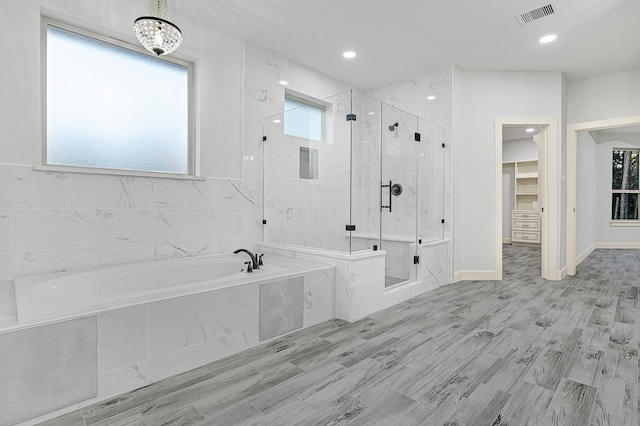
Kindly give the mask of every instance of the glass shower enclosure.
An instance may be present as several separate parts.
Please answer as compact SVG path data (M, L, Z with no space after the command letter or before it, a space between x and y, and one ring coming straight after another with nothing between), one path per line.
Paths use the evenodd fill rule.
M322 100L288 97L284 112L263 119L264 187L263 241L268 242L352 254L364 251L385 250L385 281L387 287L417 279L421 244L442 239L444 235L443 215L444 183L444 127L354 91L346 91Z

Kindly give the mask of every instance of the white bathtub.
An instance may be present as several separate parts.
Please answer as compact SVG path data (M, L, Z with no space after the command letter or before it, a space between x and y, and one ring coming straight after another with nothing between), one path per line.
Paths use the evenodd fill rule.
M45 413L74 405L83 407L146 386L154 382L198 367L256 346L285 334L335 318L335 266L267 253L264 258L265 266L251 273L246 273L247 254L222 255L134 264L72 273L67 272L14 278L17 307L17 319L0 327L0 347L11 347L10 362L0 363L0 383L22 383L4 391L0 385L0 401L9 401L9 410L3 410L0 419L9 419L9 424L39 415L38 422L65 412ZM19 402L29 400L28 408Z
M14 278L18 322L22 323L36 320L59 319L74 315L84 314L131 304L158 300L254 282L276 276L286 276L288 271L285 267L268 264L251 273L247 273L245 263L249 258L244 254L236 255L220 255L149 262L71 273L66 272Z

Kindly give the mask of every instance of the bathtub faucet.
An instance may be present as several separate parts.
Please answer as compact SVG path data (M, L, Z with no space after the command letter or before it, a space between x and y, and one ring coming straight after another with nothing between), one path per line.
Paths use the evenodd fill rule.
M259 269L262 264L262 257L263 255L258 256L257 254L253 254L253 253L246 249L239 249L235 251L232 253L237 254L243 252L249 255L251 259L252 268L250 269L256 270L254 269Z

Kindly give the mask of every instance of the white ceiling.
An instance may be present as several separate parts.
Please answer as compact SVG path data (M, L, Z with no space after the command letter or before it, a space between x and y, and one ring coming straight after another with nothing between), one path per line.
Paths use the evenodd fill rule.
M173 0L168 2L185 37L189 37L189 27L179 20L180 15L242 40L258 45L361 89L378 87L425 71L438 66L453 63L463 70L492 71L562 71L569 82L640 67L640 0L555 0L557 13L521 27L514 15L549 4L544 0L339 0ZM552 32L558 35L557 41L549 45L539 45L538 37ZM347 50L357 51L357 57L351 60L342 59L341 53Z

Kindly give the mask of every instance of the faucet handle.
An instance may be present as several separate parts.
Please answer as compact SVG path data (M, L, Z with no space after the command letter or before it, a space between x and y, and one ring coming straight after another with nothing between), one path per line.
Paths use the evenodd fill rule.
M247 265L247 271L245 272L249 273L252 273L253 271L252 262L250 261L248 261L243 264Z
M258 257L258 266L263 266L263 263L262 258L264 255L265 254L260 254Z

